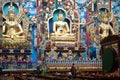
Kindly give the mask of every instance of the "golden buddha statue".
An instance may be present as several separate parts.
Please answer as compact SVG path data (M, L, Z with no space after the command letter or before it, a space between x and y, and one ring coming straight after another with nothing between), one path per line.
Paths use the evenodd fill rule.
M53 33L50 34L50 39L56 42L57 43L59 43L60 40L61 41L67 43L64 41L75 41L76 39L75 33L73 33L72 34L71 29L66 21L64 21L64 18L67 18L63 16L65 15L60 11L59 12L57 16L57 22L56 20L53 24ZM57 42L57 41L58 41L58 42Z
M58 21L53 23L53 33L52 34L60 36L67 34L71 31L70 30L66 21L65 23L63 20L64 17L62 13L59 13L58 16Z
M101 20L101 24L99 25L98 30L100 33L100 35L101 39L102 39L110 35L110 31L111 32L113 36L115 33L111 25L110 26L110 22L111 22L113 18L113 13L111 16L109 11L104 11L106 12L102 15L100 15Z
M8 13L7 17L8 19L7 18L3 25L2 32L2 38L8 38L13 40L18 39L25 39L24 33L22 28L20 24L17 22L15 18L16 18L16 15L13 9L13 6L11 5L9 10Z

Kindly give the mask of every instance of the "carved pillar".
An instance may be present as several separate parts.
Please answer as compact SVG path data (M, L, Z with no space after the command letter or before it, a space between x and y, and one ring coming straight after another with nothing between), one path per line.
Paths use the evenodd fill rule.
M74 0L74 9L76 9L76 0Z
M2 26L3 22L2 13L2 6L0 4L0 45L2 45L2 39L1 41L2 35Z
M0 25L4 24L3 23L2 12L2 6L0 6Z
M109 0L109 8L111 12L111 0Z

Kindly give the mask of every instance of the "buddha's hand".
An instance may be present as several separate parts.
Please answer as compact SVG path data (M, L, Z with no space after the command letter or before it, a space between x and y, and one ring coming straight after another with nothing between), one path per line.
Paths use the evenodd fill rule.
M13 39L14 37L14 35L10 35L10 38Z
M12 39L16 38L16 35L14 34L12 35L11 36Z

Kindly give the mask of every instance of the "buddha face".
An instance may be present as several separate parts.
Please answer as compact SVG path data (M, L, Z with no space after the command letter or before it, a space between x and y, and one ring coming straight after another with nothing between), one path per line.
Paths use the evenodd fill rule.
M15 15L14 11L10 10L8 13L8 16L10 21L14 20L16 15Z
M58 20L61 21L63 20L63 14L58 14Z
M101 16L100 16L103 23L108 23L110 19L110 15L111 16L109 11L105 9L104 15L103 13Z
M107 14L102 15L101 18L102 22L107 23L109 22L109 16L110 18L109 14L105 13Z

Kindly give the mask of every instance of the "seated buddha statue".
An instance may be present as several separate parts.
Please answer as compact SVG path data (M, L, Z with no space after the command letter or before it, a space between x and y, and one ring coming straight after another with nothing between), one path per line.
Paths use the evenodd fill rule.
M13 40L18 39L25 39L25 34L24 36L23 30L21 26L16 20L15 17L16 19L16 15L13 9L9 9L7 17L8 19L7 18L3 25L2 32L2 37L5 38L9 38Z
M102 39L110 35L110 32L113 36L115 34L114 30L110 24L110 21L112 18L114 16L109 14L111 13L107 12L100 16L101 18L101 23L98 28L98 30L100 34L101 39Z
M71 32L70 31L70 30L66 21L65 23L63 20L64 17L62 13L58 13L58 21L54 22L53 25L53 31L52 35L55 35L60 36L65 35Z

